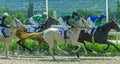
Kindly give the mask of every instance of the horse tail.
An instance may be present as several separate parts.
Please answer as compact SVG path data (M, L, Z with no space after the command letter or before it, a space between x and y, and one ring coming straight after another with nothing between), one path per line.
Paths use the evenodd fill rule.
M39 32L40 36L44 35L43 34L43 32Z

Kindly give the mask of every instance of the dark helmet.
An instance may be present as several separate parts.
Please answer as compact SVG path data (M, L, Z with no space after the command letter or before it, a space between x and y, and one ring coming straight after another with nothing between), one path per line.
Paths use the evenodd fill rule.
M106 18L106 13L105 13L101 15L101 18Z
M73 12L72 15L78 16L79 14L77 12Z

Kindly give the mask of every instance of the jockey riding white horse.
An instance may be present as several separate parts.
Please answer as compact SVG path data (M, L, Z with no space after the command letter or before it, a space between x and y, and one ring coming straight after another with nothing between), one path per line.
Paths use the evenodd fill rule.
M58 33L58 30L60 29L56 28L50 28L46 29L43 33L43 37L48 44L49 46L49 52L52 56L54 60L55 59L52 48L53 48L53 45L55 45L55 48L62 51L63 52L67 54L69 54L63 50L59 48L58 43L58 42L61 43L59 42L64 42L64 38L61 36L62 35ZM66 40L66 44L71 44L75 46L78 46L79 48L73 52L78 52L78 51L80 48L81 45L84 49L86 55L87 54L86 50L84 46L84 45L79 42L77 42L81 29L83 28L84 20L81 21L81 20L77 21L76 22L73 27L74 28L71 28L68 32L68 37L70 37ZM87 25L86 23L85 25Z

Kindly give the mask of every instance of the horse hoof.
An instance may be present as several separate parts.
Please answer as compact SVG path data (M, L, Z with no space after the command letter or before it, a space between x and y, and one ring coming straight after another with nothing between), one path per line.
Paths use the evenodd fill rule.
M55 56L54 58L53 56L53 60L56 60Z

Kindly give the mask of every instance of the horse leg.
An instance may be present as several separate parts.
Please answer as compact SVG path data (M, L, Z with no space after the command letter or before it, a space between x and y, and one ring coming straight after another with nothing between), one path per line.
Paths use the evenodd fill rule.
M88 50L90 52L92 52L92 50L88 49L85 43L83 43L87 51Z
M110 45L109 43L106 48L105 47L104 51L108 50L108 49Z
M82 46L84 50L85 54L86 55L87 55L87 51L83 43L76 42L78 43L72 45L74 45L79 46L75 48L77 49L72 51L75 52L78 58L79 58L79 56L78 52L80 48L80 46Z
M55 44L55 48L59 50L68 55L69 53L61 49L57 44L56 42Z
M3 40L2 38L2 43L3 41L4 45L2 53L4 54L5 53L7 59L8 57L8 42L6 38L4 38Z
M77 58L79 58L79 53L77 51L76 54ZM79 46L76 46L75 50L79 48Z
M79 50L81 45L83 47L85 54L86 55L87 55L87 51L83 43L79 43L79 45L74 52L77 53Z
M41 49L42 47L41 48L42 44L39 40L38 44L39 46L38 51L41 51L43 50ZM39 53L40 53L41 52L39 52Z
M84 49L85 55L87 55L87 51L84 44L82 43L79 44L82 45L83 49Z
M108 41L107 42L112 45L120 52L120 49L114 44Z
M49 52L52 56L53 59L56 60L54 56L52 48L53 48L53 44L51 42L49 45Z
M23 49L25 52L25 47L22 47L22 46L21 41L22 40L18 40L17 43L18 44L19 44Z
M5 50L6 58L8 58L8 43L5 43Z
M2 51L0 51L0 53L3 53L4 55L5 51L5 43L2 44L4 44L3 47Z
M28 47L23 44L19 43L23 41L19 40L17 42L21 47L22 45L23 50L27 49L29 51L33 54L32 50L28 48Z

